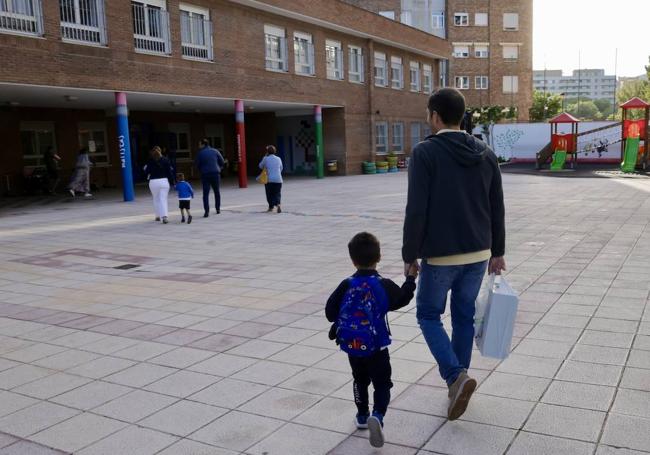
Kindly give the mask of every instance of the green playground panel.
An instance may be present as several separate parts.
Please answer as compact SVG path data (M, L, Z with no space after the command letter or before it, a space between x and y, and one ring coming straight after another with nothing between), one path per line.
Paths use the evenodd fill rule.
M567 153L566 151L562 150L556 150L554 154L553 155L553 159L550 168L553 171L562 170L564 167L566 161Z
M623 162L621 164L621 170L627 173L634 172L636 167L640 142L640 138L627 138L625 147L624 158Z

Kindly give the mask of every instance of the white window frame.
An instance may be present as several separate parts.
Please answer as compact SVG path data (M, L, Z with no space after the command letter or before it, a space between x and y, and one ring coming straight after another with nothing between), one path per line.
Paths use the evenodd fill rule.
M401 57L395 56L391 56L391 88L398 90L404 89L404 69Z
M518 60L519 58L519 46L516 44L502 44L502 56L504 60Z
M135 14L135 4L140 4L143 8L143 24L145 33L136 33L135 24L136 18L133 16L134 26L134 44L136 52L141 53L159 55L171 55L171 34L169 20L169 14L166 0L131 0L132 14ZM152 34L152 27L150 13L149 15L150 8L160 9L159 24L155 24L160 30L161 36L156 36ZM151 48L142 47L149 41ZM162 43L162 49L156 49L156 42L159 47ZM137 43L141 43L140 47Z
M378 155L384 155L388 153L388 123L384 121L375 122L375 153ZM380 135L380 130L384 132Z
M432 30L443 29L445 28L445 17L444 13L438 12L436 12L431 14L431 26Z
M456 89L461 90L468 90L470 87L469 76L455 76L454 79L454 85Z
M475 89L478 90L485 90L489 89L489 81L488 76L482 75L478 76L475 76Z
M468 44L454 44L453 47L453 57L458 58L469 58L470 54L470 45Z
M311 34L297 31L293 33L295 73L302 76L315 76L315 59L313 37Z
M423 64L422 69L422 89L426 94L430 94L433 89L433 75L432 66L428 64Z
M393 122L391 125L391 151L394 153L404 153L404 122Z
M29 121L27 122L21 122L19 126L19 130L21 134L21 153L24 163L28 161L35 161L35 163L28 164L24 164L25 168L31 169L37 167L43 166L44 162L43 163L44 155L34 154L25 155L22 146L22 132L30 131L31 132L46 131L51 132L53 139L53 143L52 145L56 151L57 146L55 121ZM38 149L42 148L38 142L36 145Z
M478 27L487 27L489 24L489 18L488 13L484 12L476 12L474 16L474 25Z
M514 94L518 93L518 75L507 75L503 77L503 93L508 94Z
M361 46L348 45L348 54L349 58L348 73L348 78L350 82L363 84L365 81L365 63L363 49ZM354 70L356 67L357 71Z
M288 57L286 31L284 28L268 24L264 24L265 50L265 67L267 71L278 72L288 72ZM278 55L272 55L274 45L276 46ZM276 42L273 45L272 41Z
M374 74L375 86L382 87L388 87L388 62L385 53L381 52L374 52Z
M489 56L489 44L476 44L475 42L474 47L474 57L477 58L488 58Z
M409 65L409 73L410 87L410 91L415 92L420 92L422 88L420 64L419 62L411 61Z
M106 128L106 124L103 122L80 122L77 126L78 138L80 147L87 147L89 157L96 167L105 167L110 166L110 155L108 147L108 140ZM103 134L103 152L98 152L96 146L92 148L91 144L82 142L82 134L85 132L89 132L93 133L100 132Z
M519 13L503 13L503 30L508 31L519 31Z
M26 36L43 36L44 32L42 5L41 0L28 0L32 13L28 14L10 0L6 4L6 9L0 10L0 33L12 34ZM24 6L27 4L23 3L18 6Z
M455 12L454 15L454 26L459 26L464 27L469 26L469 14L465 12Z
M210 9L195 6L184 3L180 3L179 8L180 12L181 34L181 45L183 58L192 60L213 61L213 45L212 22L210 18ZM183 28L189 26L188 30L190 37L190 41L185 41L184 37ZM194 41L201 41L197 39L200 32L197 28L198 23L202 26L202 38L203 44Z
M411 149L413 149L418 143L422 141L422 126L420 122L410 122L410 133Z
M87 20L91 18L91 13L84 10L79 0L71 0L72 3L71 8L66 8L67 15L66 20L60 17L60 24L62 41L70 42L80 44L106 46L107 40L106 23L104 5L104 0L91 0L94 4L94 8L95 16L93 21L97 25L88 25L84 24L84 18ZM63 9L59 0L59 9ZM60 15L64 12L60 11Z
M344 65L343 50L341 42L327 39L325 44L326 54L326 60L327 78L331 80L344 80Z

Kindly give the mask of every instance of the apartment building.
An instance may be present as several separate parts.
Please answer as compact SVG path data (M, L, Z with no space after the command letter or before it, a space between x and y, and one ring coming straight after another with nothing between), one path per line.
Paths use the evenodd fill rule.
M470 107L480 107L494 105L518 107L518 119L524 121L528 119L528 111L532 103L532 0L345 0L351 3L386 17L448 40L452 47L452 53L447 62L442 63L443 84L454 86L463 92Z
M390 152L405 153L427 133L423 113L428 93L437 85L439 62L451 53L449 44L443 39L339 1L277 0L5 0L0 1L0 132L3 138L0 148L2 186L20 186L22 176L43 165L43 152L51 146L60 154L63 173L72 169L78 149L88 147L96 167L92 174L96 185L120 185L125 166L125 141L130 144L132 169L136 182L152 145L164 146L176 158L179 170L193 175L192 162L198 140L206 136L232 163L230 171L254 174L266 144L275 143L289 173L313 172L319 152L326 160L337 159L341 173L360 173L362 162ZM128 111L128 132L119 131L116 120ZM315 127L322 120L322 146Z
M535 90L544 91L548 93L557 94L564 93L566 98L576 98L580 97L594 100L599 99L613 99L617 86L616 76L612 75L606 75L604 69L582 69L580 70L573 70L571 75L565 76L561 70L535 70L533 73L533 86Z

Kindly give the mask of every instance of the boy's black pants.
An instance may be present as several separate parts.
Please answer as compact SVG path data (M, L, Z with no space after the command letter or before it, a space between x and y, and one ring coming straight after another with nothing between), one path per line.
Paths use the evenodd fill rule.
M353 387L355 403L359 413L364 415L369 413L369 401L368 388L371 382L374 388L374 402L373 411L385 415L390 401L390 390L394 384L391 381L391 369L389 353L388 349L382 349L368 357L358 357L348 356L351 367L354 380Z

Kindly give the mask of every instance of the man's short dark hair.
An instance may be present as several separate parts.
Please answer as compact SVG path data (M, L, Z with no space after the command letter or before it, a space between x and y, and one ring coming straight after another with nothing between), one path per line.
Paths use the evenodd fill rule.
M204 138L200 140L200 144L203 146L208 146L209 144L209 140L206 138Z
M370 267L376 265L380 259L380 244L378 240L374 235L367 232L360 232L353 237L348 244L348 246L350 257L355 265L362 267Z
M435 91L429 98L428 105L428 109L430 113L436 112L442 120L444 124L451 126L459 126L465 113L466 106L464 97L461 92L454 88L442 88Z

